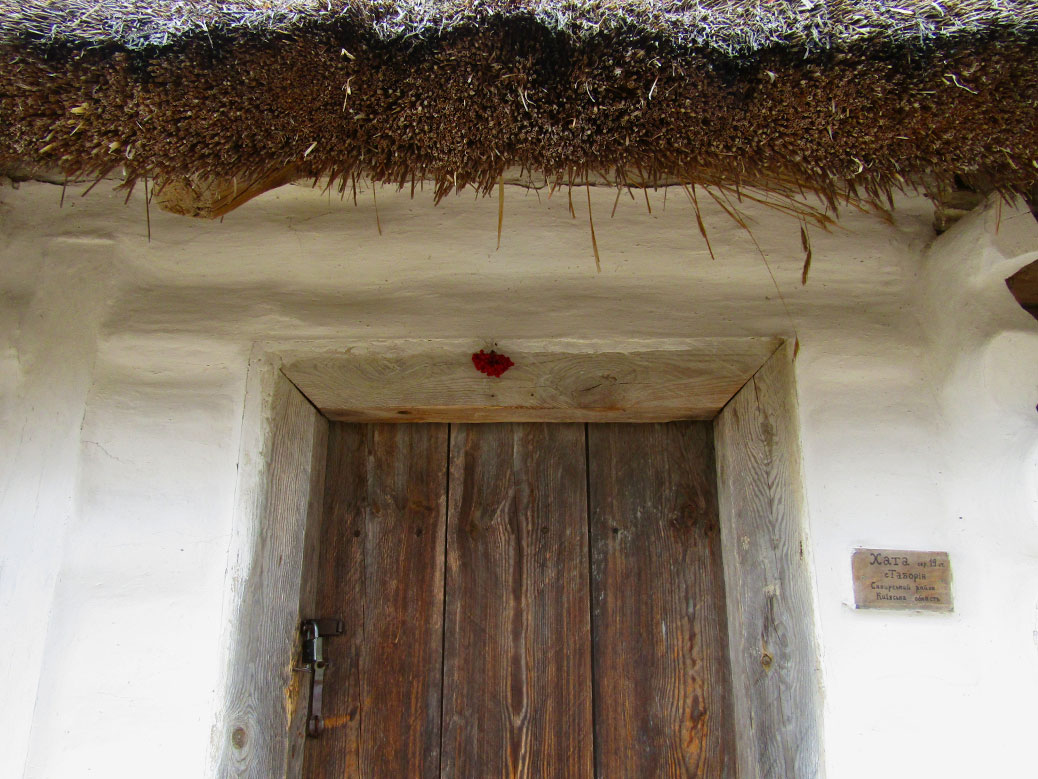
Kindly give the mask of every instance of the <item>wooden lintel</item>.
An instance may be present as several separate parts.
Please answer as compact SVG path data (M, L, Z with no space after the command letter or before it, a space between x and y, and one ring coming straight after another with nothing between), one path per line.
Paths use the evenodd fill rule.
M298 178L298 172L294 164L268 171L250 179L181 177L157 181L154 199L160 208L171 213L205 219L215 219L221 217L261 194L286 184Z
M545 351L542 347L526 349L521 345L498 347L516 363L498 379L478 373L471 359L473 347L439 347L415 354L368 351L297 359L282 366L285 374L329 420L359 422L386 421L409 422L655 422L712 418L780 345L779 338L724 338L690 340L684 348L641 348L635 351Z

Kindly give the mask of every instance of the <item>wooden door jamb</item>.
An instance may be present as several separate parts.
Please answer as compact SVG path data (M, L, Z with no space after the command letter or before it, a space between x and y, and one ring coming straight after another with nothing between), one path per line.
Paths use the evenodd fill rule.
M516 414L514 402L477 405L485 386L466 382L461 393L441 394L452 373L410 407L422 413L398 414L399 403L379 401L385 380L347 381L351 393L369 392L368 401L335 416L355 421L394 418L398 421L663 421L682 418L713 418L735 711L738 774L741 779L813 778L823 776L821 678L817 645L791 344L774 339L719 339L684 350L693 365L682 369L680 349L661 354L666 370L654 371L651 349L626 362L619 351L597 359L588 351L568 361L530 349L545 370L524 375L525 387L544 408L529 404ZM212 772L215 776L295 779L300 775L306 702L305 680L294 669L299 659L298 620L313 607L314 589L302 573L310 568L319 525L329 408L303 394L309 374L334 391L336 376L348 375L351 362L309 361L287 355L267 362L246 406L259 402L264 408L242 431L262 441L260 460L239 471L239 509L236 531L245 537L241 582L229 575L234 590L223 706L214 729ZM633 395L617 389L617 373L643 381ZM615 403L617 398L634 399L634 413ZM606 379L606 394L587 378ZM342 412L341 395L332 391L333 406ZM738 349L730 359L725 353L725 340ZM582 365L592 367L591 376L581 376ZM382 364L390 373L402 364ZM449 402L437 403L435 390Z

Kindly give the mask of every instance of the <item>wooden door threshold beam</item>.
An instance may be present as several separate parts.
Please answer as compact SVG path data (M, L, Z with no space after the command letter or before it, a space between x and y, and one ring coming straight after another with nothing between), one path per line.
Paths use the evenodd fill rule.
M515 364L497 378L478 372L471 355L489 347L472 341L432 341L416 344L367 345L349 350L286 358L281 368L285 375L329 420L351 422L653 422L712 419L783 343L776 337L746 337L633 342L598 351L588 342L516 341L492 346Z

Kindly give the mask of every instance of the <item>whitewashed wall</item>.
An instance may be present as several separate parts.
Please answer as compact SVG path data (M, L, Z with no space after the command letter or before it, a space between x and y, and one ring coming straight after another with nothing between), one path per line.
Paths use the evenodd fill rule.
M356 206L298 186L271 193L214 224L152 212L149 244L143 202L97 188L84 199L71 189L59 210L60 187L29 185L0 192L0 738L1 777L195 777L209 773L227 624L242 535L233 525L241 479L255 454L245 413L249 359L273 342L338 341L345 346L375 339L471 338L474 347L515 338L587 337L612 348L631 338L792 334L793 325L751 240L719 211L705 214L717 260L710 260L683 193L651 194L653 212L624 195L612 220L613 192L593 193L602 272L596 274L581 191L572 220L564 191L552 198L508 187L502 247L496 252L497 200L452 197L434 208L429 199L379 191L380 237L370 190ZM807 287L799 285L802 255L798 225L770 212L752 209L753 229L773 268L803 345L797 366L826 695L826 752L830 778L874 777L879 764L902 776L1031 776L1038 670L1038 325L1014 303L1002 280L1038 255L1038 227L1029 214L991 204L934 242L928 201L901 200L895 223L851 213L832 234L814 232L814 265ZM856 614L851 607L849 551L857 545L949 550L958 607L953 615Z

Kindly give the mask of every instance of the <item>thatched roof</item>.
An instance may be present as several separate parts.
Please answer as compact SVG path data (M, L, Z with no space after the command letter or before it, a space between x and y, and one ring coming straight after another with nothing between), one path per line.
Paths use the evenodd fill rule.
M551 31L582 38L605 33L634 30L685 46L711 49L728 56L739 56L776 46L827 50L864 41L923 43L962 34L983 34L997 29L1027 34L1038 26L1038 13L1030 0L971 0L886 2L879 0L706 0L702 2L669 2L658 0L512 0L282 0L278 2L216 2L212 0L64 0L3 0L0 4L0 40L66 41L97 45L117 43L132 49L165 45L196 35L289 33L314 25L329 26L343 21L366 28L383 40L439 35L464 26L479 26L495 18L524 17Z
M1034 0L683 0L249 0L0 0L0 162L56 166L71 175L101 175L123 167L129 178L183 176L252 179L288 169L302 177L365 175L410 186L417 179L437 181L439 194L467 183L489 190L507 168L518 167L563 182L598 173L633 185L675 179L689 184L760 185L781 193L809 189L833 198L847 192L876 195L920 180L936 187L957 179L1004 191L1025 191L1038 182L1038 8Z

